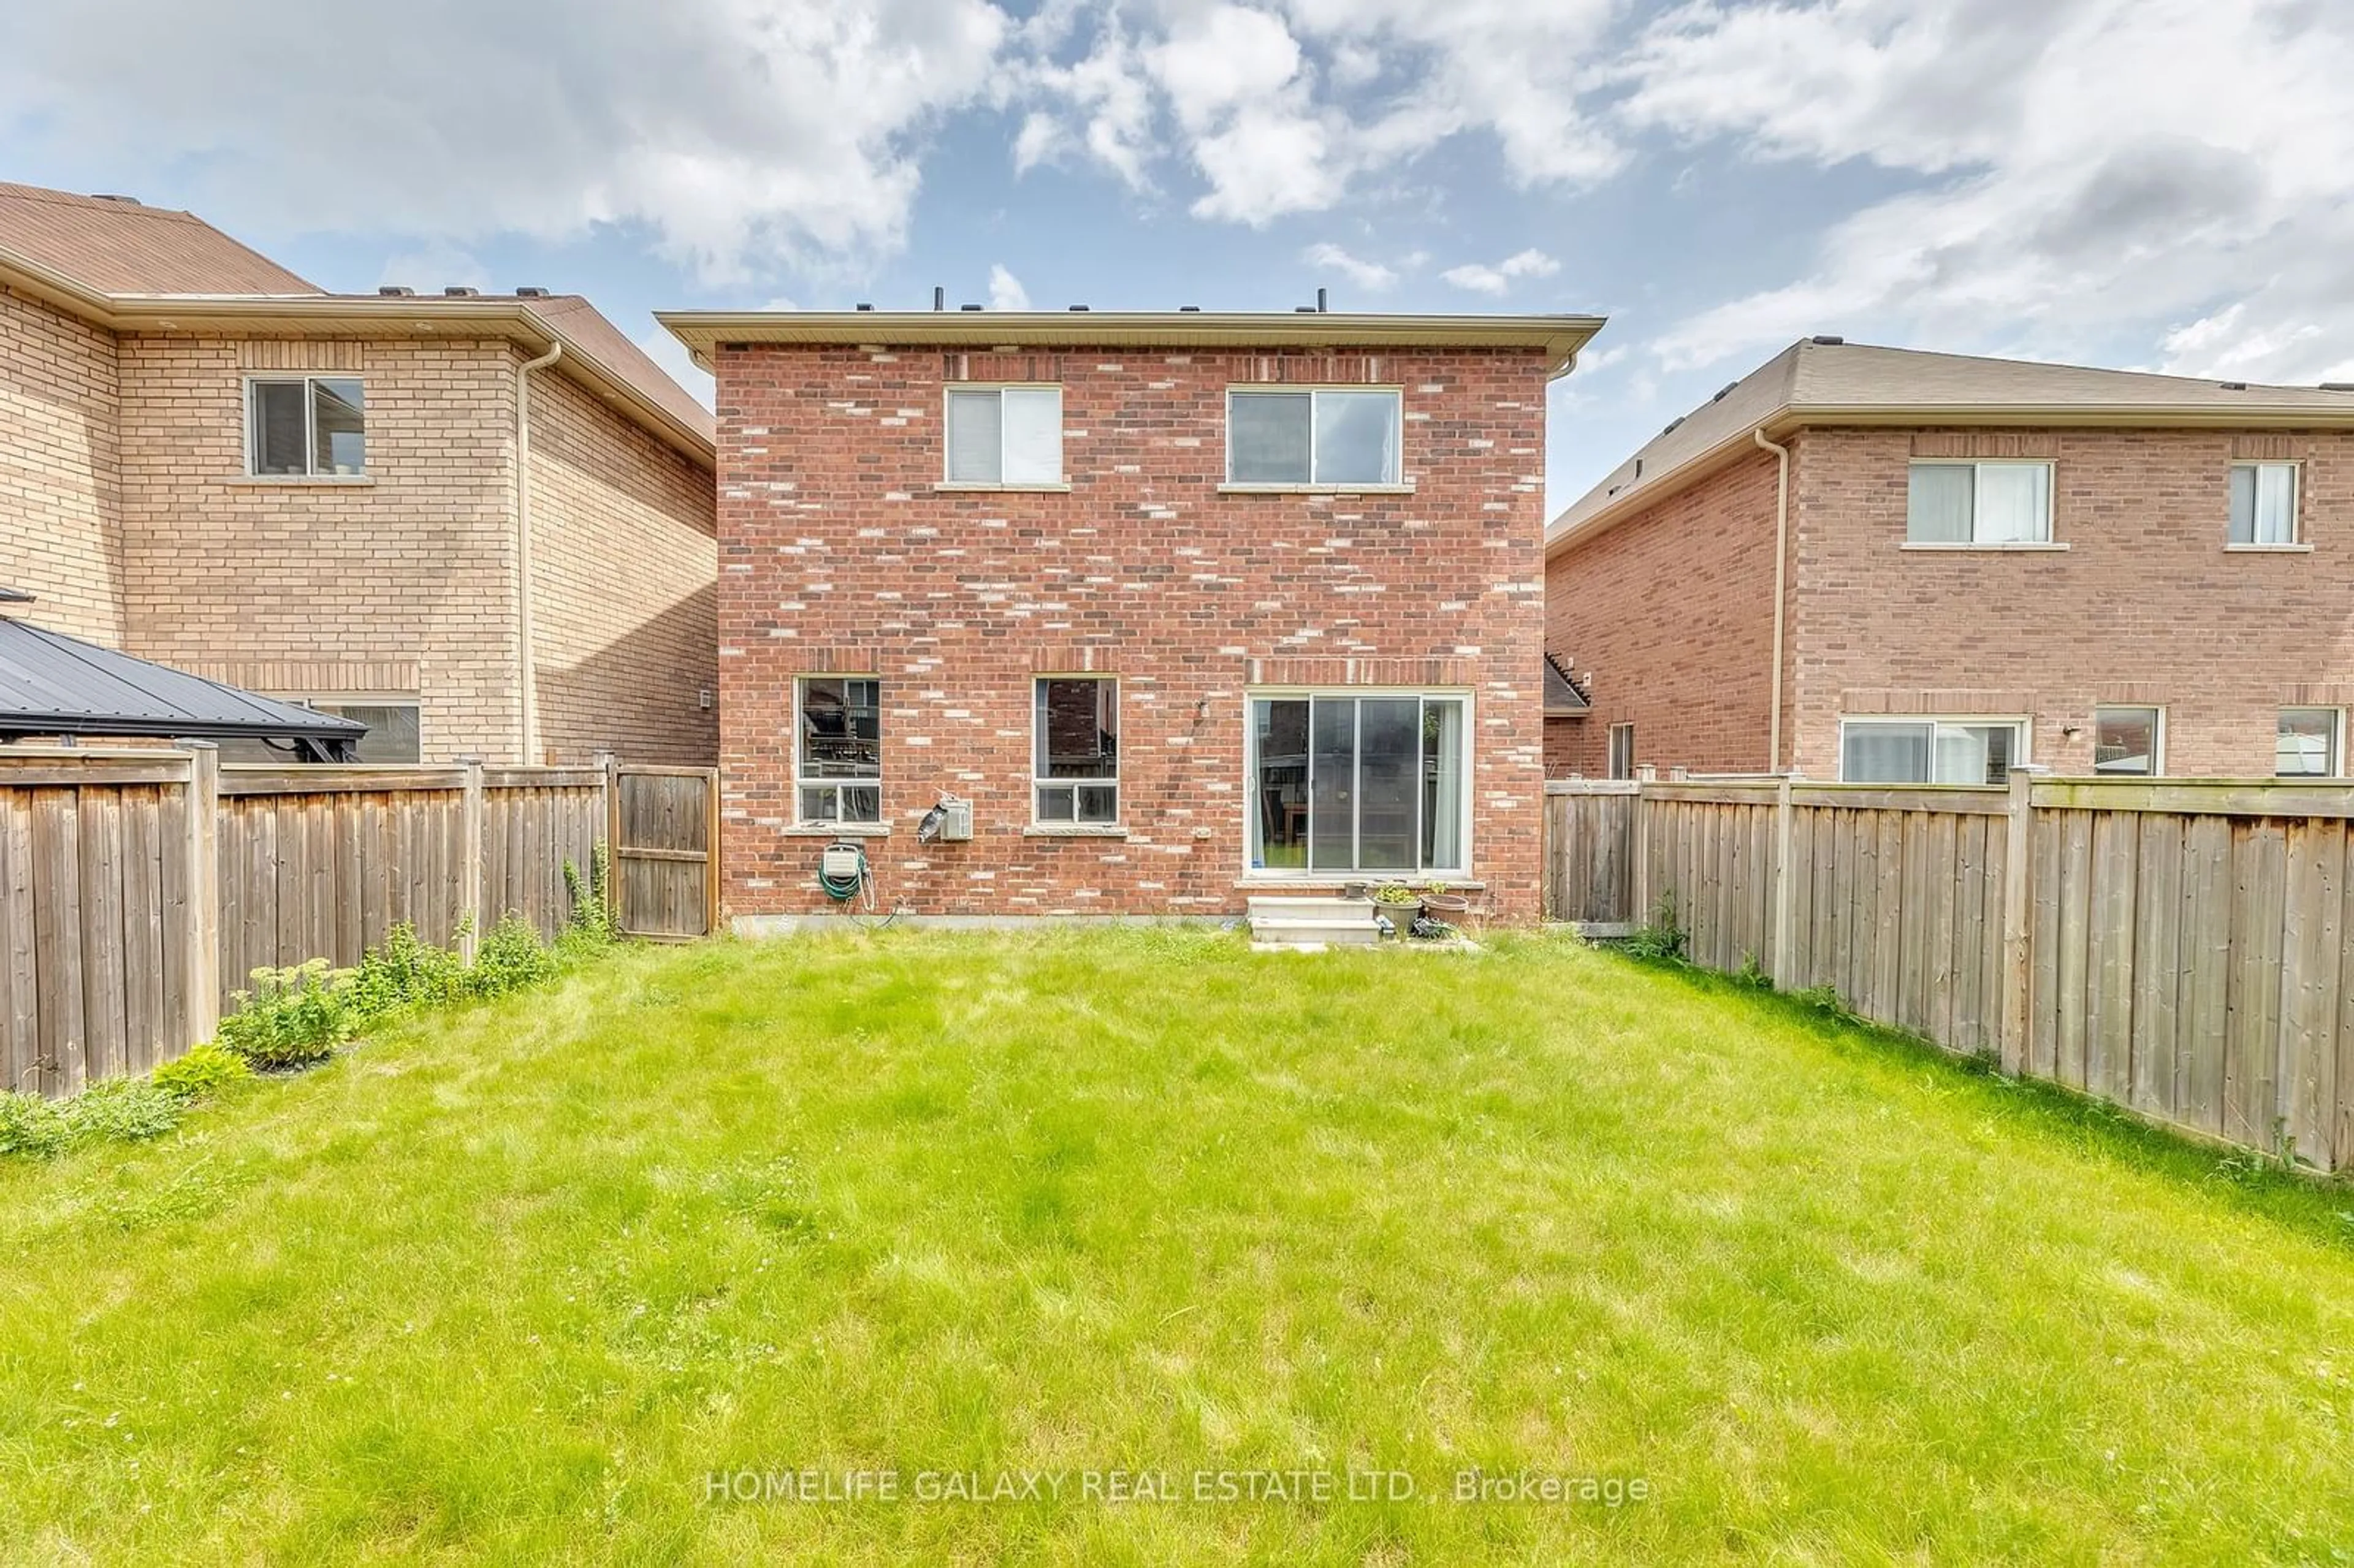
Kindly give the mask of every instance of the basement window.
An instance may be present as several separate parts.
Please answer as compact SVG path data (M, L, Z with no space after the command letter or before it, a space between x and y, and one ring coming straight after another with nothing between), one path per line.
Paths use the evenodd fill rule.
M954 387L947 391L946 482L951 485L1002 486L1059 485L1063 480L1061 387L1051 386Z
M797 683L796 764L800 818L805 822L880 823L881 772L879 681L871 677L809 676Z
M363 384L358 378L306 376L249 379L248 385L249 472L255 477L357 478L366 474Z
M1401 482L1402 395L1397 389L1318 388L1229 390L1227 482L1235 486L1299 487L1393 486Z
M1035 683L1034 739L1034 784L1036 822L1043 825L1114 825L1119 821L1118 762L1119 732L1117 680L1105 676L1041 677Z

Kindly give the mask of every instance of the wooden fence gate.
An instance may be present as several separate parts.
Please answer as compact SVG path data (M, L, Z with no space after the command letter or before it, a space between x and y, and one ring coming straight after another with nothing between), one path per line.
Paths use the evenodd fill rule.
M617 921L625 934L654 939L682 940L708 935L718 926L719 885L717 861L719 795L718 776L715 769L617 766L612 768L608 842L612 847L612 895Z

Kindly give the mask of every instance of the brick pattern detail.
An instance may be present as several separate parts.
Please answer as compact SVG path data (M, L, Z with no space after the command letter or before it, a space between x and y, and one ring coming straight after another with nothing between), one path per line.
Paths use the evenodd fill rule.
M719 355L721 719L726 906L733 915L808 913L830 906L813 885L819 841L794 835L792 701L797 674L873 667L883 677L885 815L893 835L868 842L883 900L925 913L1236 913L1244 906L1246 694L1254 680L1426 680L1441 672L1472 693L1473 870L1506 917L1534 917L1540 872L1543 364L1533 354L1469 352L1383 355L1104 350L1004 355L748 346ZM1223 494L1225 388L1235 383L1370 382L1404 387L1405 495ZM1119 676L1123 839L1031 837L1031 681L1047 666ZM1063 385L1066 493L940 493L944 381L1051 380ZM942 789L974 801L973 842L917 847L912 829Z
M1547 645L1581 675L1592 673L1591 710L1583 719L1552 721L1548 770L1596 778L1606 774L1608 726L1633 723L1636 762L1714 772L1755 772L1767 768L1776 458L1761 450L1551 559L1547 568Z
M712 472L606 408L577 383L542 370L533 373L531 464L535 574L535 662L541 752L551 762L584 760L601 748L639 763L710 766L717 746L715 494Z
M2030 714L2032 759L2067 774L2091 771L2094 708L2111 703L2164 706L2168 775L2260 777L2272 773L2276 708L2354 702L2354 641L2342 609L2354 594L2354 437L2339 432L2125 429L1930 430L1830 429L1793 437L1791 592L1786 656L1786 722L1792 763L1808 777L1836 778L1840 713ZM1764 766L1771 558L1772 459L1722 472L1553 558L1548 573L1552 642L1596 673L1595 711L1573 770L1599 773L1606 723L1634 717L1640 760L1707 771ZM1908 460L1913 456L2046 456L2055 463L2053 536L2067 551L1904 551ZM2300 530L2309 552L2227 552L2228 464L2255 457L2300 462ZM1723 714L1720 734L1688 736L1659 703L1631 690L1663 679L1689 699L1696 688L1751 682L1756 696ZM1724 636L1697 638L1694 620L1737 599L1750 607L1722 622Z
M121 489L118 459L116 368L112 335L0 286L0 584L34 593L37 602L0 609L54 630L113 644L122 637Z
M0 581L37 593L27 619L239 684L287 695L416 695L426 759L518 759L514 418L518 351L502 341L363 341L110 334L0 289ZM705 765L716 759L716 715L698 700L716 684L713 502L710 473L557 375L535 382L535 620L544 758L570 761L609 746L632 760ZM245 376L282 371L365 377L369 476L363 482L258 480L245 476Z

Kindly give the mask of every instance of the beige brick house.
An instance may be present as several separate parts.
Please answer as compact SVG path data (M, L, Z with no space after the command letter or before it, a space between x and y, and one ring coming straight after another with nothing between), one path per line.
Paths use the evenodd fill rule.
M543 294L330 295L193 217L123 200L0 185L0 582L37 596L12 614L252 690L348 713L373 726L362 755L391 759L572 760L607 747L637 761L708 764L716 752L713 450L711 417L582 298Z
M2354 662L2354 388L2269 387L1871 347L1820 337L1797 344L1666 430L1553 522L1547 532L1547 645L1586 689L1591 710L1549 723L1548 770L1596 776L1652 765L1724 773L1781 770L1861 781L1986 781L2020 761L2070 774L2345 776Z

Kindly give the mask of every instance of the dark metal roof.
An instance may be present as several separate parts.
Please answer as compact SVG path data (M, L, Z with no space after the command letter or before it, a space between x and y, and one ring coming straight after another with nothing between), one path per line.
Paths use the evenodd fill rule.
M250 693L0 615L0 736L155 736L179 738L254 737L317 743L323 754L342 753L367 732L363 724Z
M1583 714L1590 710L1590 702L1571 678L1563 662L1548 651L1544 655L1543 694L1543 712L1549 716Z

